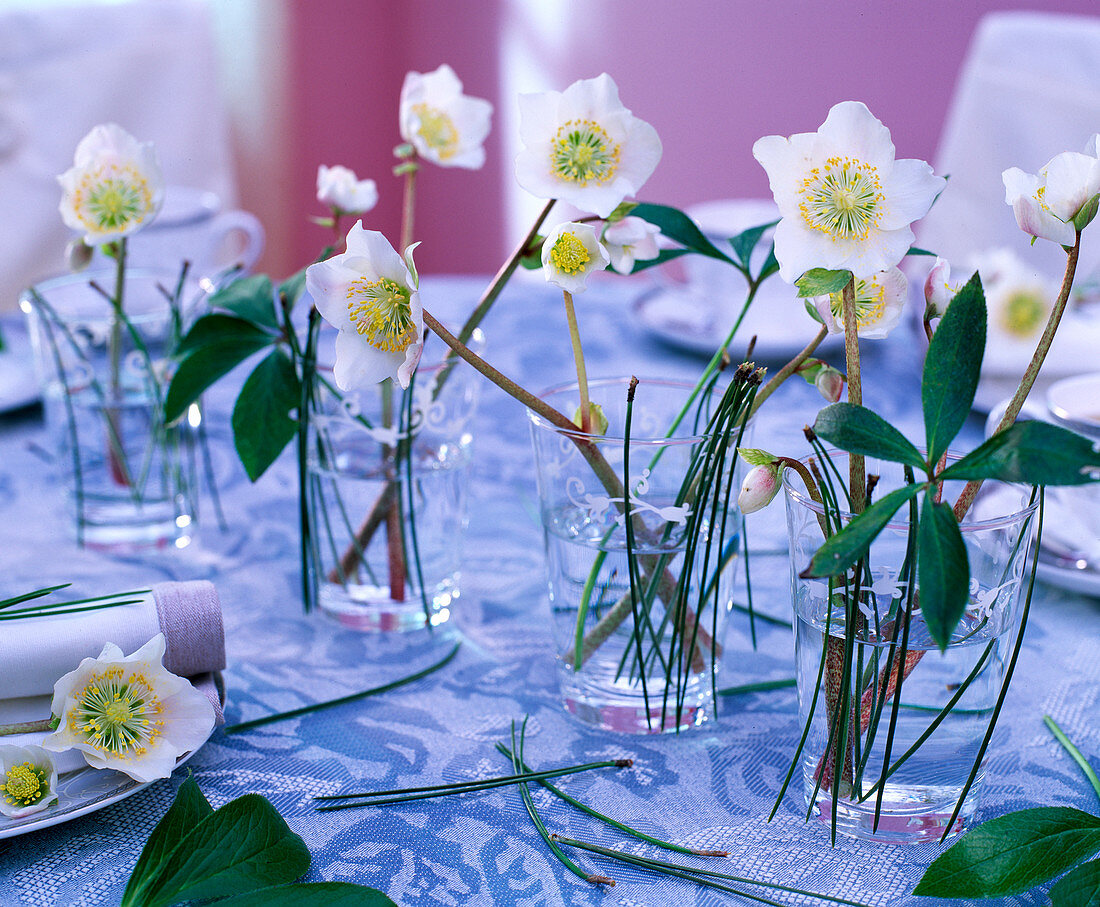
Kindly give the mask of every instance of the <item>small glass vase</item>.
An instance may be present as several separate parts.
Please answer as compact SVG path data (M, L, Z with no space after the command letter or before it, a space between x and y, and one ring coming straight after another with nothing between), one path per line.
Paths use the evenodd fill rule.
M1037 504L1029 488L987 481L977 502L960 526L969 561L970 583L967 607L943 654L934 642L920 612L919 580L910 588L910 509L905 504L874 542L865 558L842 579L807 579L799 576L823 542L823 507L811 499L796 471L787 469L783 475L788 524L800 723L809 730L795 772L802 777L807 814L831 826L842 835L894 845L934 841L963 832L975 814L988 758L976 763L1005 679L1006 664L1017 641ZM881 476L874 497L880 499L904 482L901 465L867 460L867 473ZM964 483L945 483L942 501L956 501ZM839 475L847 477L848 454L831 455ZM846 685L842 666L846 644L854 651ZM850 715L845 733L837 713ZM842 511L838 517L845 525L853 516Z
M370 632L413 631L446 624L461 593L460 575L466 515L467 473L472 451L473 424L480 388L480 376L457 359L446 359L443 345L431 338L408 391L389 382L357 392L339 392L329 368L319 368L315 379L307 458L308 578L310 605L349 628ZM468 345L477 352L485 343L478 331Z
M114 269L78 273L45 281L21 294L20 305L27 317L36 370L43 390L46 424L72 511L77 542L86 547L117 552L187 547L195 530L197 483L202 461L195 445L202 419L200 407L194 404L176 424L165 425L163 405L170 377L169 356L205 292L194 282L179 283L179 271L129 268L125 277L121 318L104 294L115 291Z
M565 709L584 723L602 729L633 734L677 732L701 725L714 717L716 680L728 616L740 539L733 470L738 429L734 428L727 447L713 450L706 418L696 423L694 407L675 430L673 426L692 394L692 385L668 381L640 381L633 404L629 449L624 442L628 378L591 382L590 399L601 406L610 424L603 435L561 430L534 413L530 416L547 564L552 637L557 657L559 688ZM541 398L568 416L580 408L577 384L546 391ZM716 485L689 478L709 449ZM598 452L613 478L593 467L592 451ZM707 411L718 394L703 395L702 409ZM630 538L624 488L630 487ZM637 567L632 587L629 551Z

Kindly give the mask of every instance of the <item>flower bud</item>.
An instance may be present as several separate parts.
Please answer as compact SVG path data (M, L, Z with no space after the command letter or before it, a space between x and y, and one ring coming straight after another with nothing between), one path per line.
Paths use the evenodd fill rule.
M91 262L94 249L85 243L82 237L73 240L67 244L65 255L69 269L74 273L84 270Z
M777 461L772 463L756 466L748 472L742 483L738 498L738 506L743 514L749 514L765 508L775 497L779 489L779 479L781 468Z
M960 288L951 282L950 266L947 260L937 257L933 266L927 277L924 288L924 293L926 301L926 320L942 317L952 299Z
M835 368L826 365L818 371L814 381L814 385L825 400L830 403L835 403L839 401L843 393L846 377Z

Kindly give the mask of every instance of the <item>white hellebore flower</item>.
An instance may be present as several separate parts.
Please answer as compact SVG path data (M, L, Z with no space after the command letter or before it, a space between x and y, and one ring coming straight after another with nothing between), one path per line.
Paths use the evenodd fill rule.
M59 209L66 225L81 232L89 245L99 245L120 239L148 225L160 210L164 196L164 183L152 144L139 142L114 123L95 127L78 145L74 157L74 166L58 177L63 193Z
M888 130L861 102L847 101L834 105L817 133L762 137L754 144L753 155L766 170L781 217L775 232L775 252L783 279L792 283L809 269L851 270L857 278L894 268L905 256L915 237L909 225L926 214L946 181L934 175L928 163L914 159L895 160L895 149Z
M602 239L609 253L611 267L620 274L629 274L638 260L650 260L658 257L659 251L656 238L660 232L660 228L638 217L629 216L605 226Z
M361 222L356 222L347 235L346 251L306 269L306 286L323 319L338 329L334 378L339 388L345 391L356 390L393 377L406 389L423 350L424 324L411 246L401 257L380 232L364 230Z
M378 201L378 191L375 181L370 179L359 180L353 170L343 166L328 167L320 164L317 176L317 200L339 214L360 215L374 208Z
M40 747L32 745L24 746L0 746L0 814L12 818L20 818L42 810L59 800L56 792L57 772L50 754Z
M565 222L550 231L543 243L542 250L543 271L547 281L570 293L579 293L585 290L588 276L595 271L606 269L609 262L608 252L598 240L594 227L588 224Z
M92 767L120 770L141 783L170 776L179 756L197 749L207 739L215 723L212 704L187 681L164 669L165 635L158 634L132 654L126 657L118 646L107 642L98 658L84 658L76 669L60 678L53 689L52 714L60 721L57 730L42 741L43 747L54 752L79 749Z
M467 96L462 93L463 85L451 68L446 63L431 73L408 72L401 91L399 110L400 131L404 140L413 145L420 156L440 166L479 169L486 161L483 144L489 133L493 106L486 100Z
M659 163L663 147L653 126L635 117L621 104L615 82L605 73L593 79L576 81L564 91L520 95L520 137L525 147L516 158L516 177L522 187L538 198L559 199L607 218L626 197L636 195Z
M972 261L973 268L980 273L987 304L990 331L1006 340L1024 343L1037 339L1043 332L1054 304L1058 289L1056 284L1038 274L1009 249L1001 248L976 256Z
M1075 243L1075 227L1071 222L1083 206L1100 191L1100 162L1097 158L1098 137L1094 136L1086 147L1086 153L1065 152L1055 156L1036 174L1029 174L1016 167L1003 171L1002 177L1006 190L1005 201L1012 207L1019 227L1027 234L1069 246Z
M855 280L855 309L858 336L868 339L881 339L886 337L898 323L904 309L907 293L907 280L903 272L896 268ZM814 305L829 333L844 333L842 290L827 296L814 297Z

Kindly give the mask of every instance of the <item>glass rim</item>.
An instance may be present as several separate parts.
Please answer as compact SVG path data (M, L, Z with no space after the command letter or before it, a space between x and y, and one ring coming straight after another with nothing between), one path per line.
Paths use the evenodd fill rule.
M1021 522L1035 513L1039 506L1038 495L1032 503L1000 516L979 520L967 519L969 512L958 526L962 532L986 531ZM780 480L786 497L819 515L823 515L825 510L824 506L812 500L806 491L795 488L792 484L793 478L797 474L794 469L784 468ZM907 522L893 517L885 524L884 529L907 530ZM1011 483L1000 480L986 480L983 485L994 483L1000 486L1013 487L1023 489L1029 487L1020 483ZM847 459L851 453L837 449L827 449L826 453L839 459ZM838 516L846 523L855 517L854 513L840 509ZM966 455L949 449L946 454L948 461L960 459ZM804 466L812 458L816 459L817 455L813 454L799 459ZM900 468L904 464L894 464Z
M596 444L615 442L621 445L626 441L624 434L598 434L582 431L579 427L574 431L554 425L534 411L527 409L527 416L532 426L570 438L587 440ZM679 434L667 436L630 435L630 445L669 446L696 444L707 440L712 434L706 432L695 432L691 434ZM638 378L638 386L661 387L685 391L685 399L697 385L681 379L663 378ZM570 392L579 393L579 382L571 381L548 387L535 395L544 402L554 395ZM631 376L612 376L588 380L588 389L621 386L625 389L631 380ZM707 393L713 395L718 388L712 388ZM746 431L752 422L751 418L746 426Z
M50 290L80 285L88 285L94 281L113 286L116 272L114 268L96 267L79 271L55 275L36 282L20 291L18 301L19 309L28 315L39 310L32 291L36 292L48 301L59 317L74 317L84 322L111 321L112 311L109 301L93 290L94 296L104 307L102 314L98 309L90 313L59 311L47 297ZM185 281L180 304L182 313L187 313L197 306L199 300L217 288L217 283L209 278L190 273ZM182 266L178 268L150 266L126 267L125 280L128 285L133 280L164 280L166 289L173 288L178 281ZM162 305L153 310L146 309L138 312L127 311L126 316L133 324L162 319L170 307L168 300L158 293L157 299Z

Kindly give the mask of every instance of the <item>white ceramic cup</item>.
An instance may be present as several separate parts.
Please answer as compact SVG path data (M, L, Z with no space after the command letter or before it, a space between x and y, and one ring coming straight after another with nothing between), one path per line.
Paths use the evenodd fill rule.
M221 200L216 193L188 187L168 186L164 203L156 219L146 228L132 235L128 243L128 263L135 266L175 268L184 260L191 262L191 273L195 278L211 277L237 265L247 270L255 264L264 248L264 231L261 223L254 215L242 210L222 210Z

